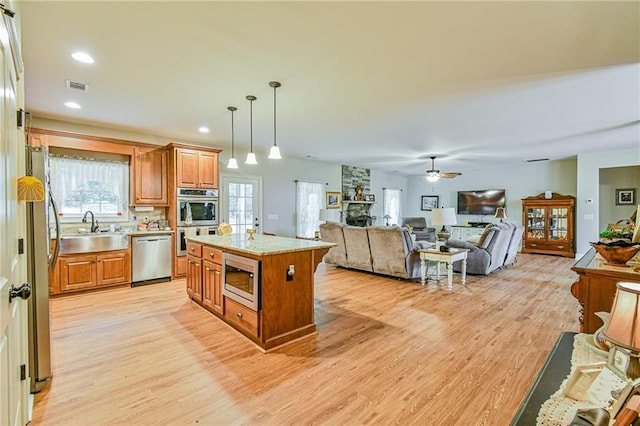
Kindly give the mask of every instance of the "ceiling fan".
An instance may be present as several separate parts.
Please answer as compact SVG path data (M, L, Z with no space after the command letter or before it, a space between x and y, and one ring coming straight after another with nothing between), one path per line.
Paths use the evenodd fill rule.
M455 172L440 173L440 171L435 169L434 162L436 156L431 156L432 165L431 169L426 171L426 179L430 182L435 182L442 178L453 178L462 174L463 173Z

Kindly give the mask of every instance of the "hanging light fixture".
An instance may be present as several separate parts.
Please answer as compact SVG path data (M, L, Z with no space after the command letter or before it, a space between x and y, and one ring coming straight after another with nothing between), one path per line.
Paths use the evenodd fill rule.
M227 167L227 168L232 169L237 169L238 167L237 160L235 159L234 146L234 113L237 109L236 107L230 106L227 109L232 112L231 113L231 126L232 146L232 150L231 157L228 162Z
M247 155L245 162L245 164L255 165L257 162L255 155L253 152L253 144L252 121L252 106L253 102L258 98L252 95L246 95L246 99L250 101L250 151Z
M281 86L281 83L274 81L269 82L269 86L274 89L274 125L273 130L274 128L274 134L273 145L270 150L268 157L270 159L282 159L279 148L276 141L276 89Z

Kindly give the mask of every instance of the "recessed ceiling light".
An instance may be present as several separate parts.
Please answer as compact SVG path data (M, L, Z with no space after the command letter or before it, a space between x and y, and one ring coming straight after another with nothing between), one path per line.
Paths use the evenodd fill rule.
M80 109L81 107L78 103L70 101L63 104L67 107L73 109Z
M80 62L90 64L95 62L93 58L88 54L83 52L74 52L71 56L76 60Z
M199 128L198 131L202 133L209 133L210 131L207 127L203 126Z

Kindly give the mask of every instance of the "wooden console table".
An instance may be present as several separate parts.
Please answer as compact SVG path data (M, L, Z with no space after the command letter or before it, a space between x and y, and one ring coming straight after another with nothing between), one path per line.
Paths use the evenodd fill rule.
M632 265L624 267L609 265L592 247L581 259L577 261L571 269L579 275L579 279L571 287L571 293L579 301L582 308L579 318L581 332L593 334L602 325L602 321L596 316L594 312L610 312L616 291L616 284L621 281L640 283L640 265Z

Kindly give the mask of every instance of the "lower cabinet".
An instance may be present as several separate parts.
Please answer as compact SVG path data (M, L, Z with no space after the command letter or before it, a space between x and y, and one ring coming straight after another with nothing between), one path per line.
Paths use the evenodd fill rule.
M52 274L52 294L71 292L105 286L131 283L131 266L129 250L118 250L108 252L74 255L61 255L58 259L58 263Z
M192 300L196 301L212 312L222 316L224 315L224 300L222 294L222 251L206 246L199 245L194 243L189 243L189 253L194 253L187 256L187 276L186 281L187 293Z
M222 265L207 260L203 260L202 287L203 285L202 301L203 305L219 315L223 315L222 284Z
M190 298L199 302L202 302L202 287L201 258L189 255L187 257L187 276L186 281L187 293Z

